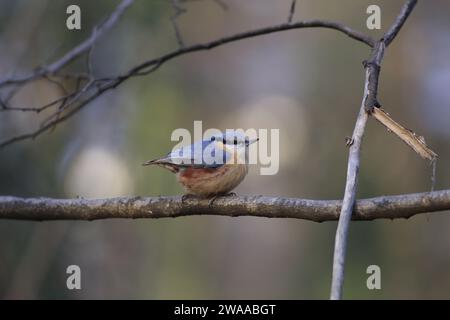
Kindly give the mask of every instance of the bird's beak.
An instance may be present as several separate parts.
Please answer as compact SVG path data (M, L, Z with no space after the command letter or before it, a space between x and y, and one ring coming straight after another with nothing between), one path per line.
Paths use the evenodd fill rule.
M147 160L149 161L144 161L146 162L142 163L142 166L147 166L152 164L155 163L155 160Z
M260 138L256 138L256 139L249 140L249 145L250 145L260 140L258 139Z

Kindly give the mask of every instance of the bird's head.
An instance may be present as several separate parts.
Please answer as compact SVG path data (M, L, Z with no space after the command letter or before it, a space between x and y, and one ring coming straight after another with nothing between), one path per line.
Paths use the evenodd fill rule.
M238 131L233 131L215 135L211 136L210 139L211 143L214 143L215 147L225 151L231 154L236 156L245 160L246 154L250 145L258 141L259 138L252 139L242 133Z

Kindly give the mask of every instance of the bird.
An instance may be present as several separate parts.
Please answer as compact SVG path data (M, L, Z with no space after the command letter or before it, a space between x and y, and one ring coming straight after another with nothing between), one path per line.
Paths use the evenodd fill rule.
M154 165L162 167L176 174L178 182L184 187L185 192L183 199L191 197L208 198L214 199L219 196L234 195L231 191L239 185L244 179L248 172L248 154L249 146L259 140L258 138L251 139L239 131L232 131L232 133L228 132L214 135L207 139L197 141L190 145L178 148L160 158L147 161L142 164L143 166Z

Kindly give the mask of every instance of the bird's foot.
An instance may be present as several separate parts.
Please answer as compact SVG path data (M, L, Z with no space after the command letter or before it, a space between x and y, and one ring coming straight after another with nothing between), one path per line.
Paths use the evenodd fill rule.
M355 140L351 137L348 137L348 135L345 139L345 143L346 147L349 147L353 145L354 141Z
M219 196L220 195L216 195L214 196L210 199L208 203L209 207L213 206L214 202Z
M182 204L186 204L184 203L189 199L193 199L198 198L194 195L190 194L184 194L183 196L182 194L181 200Z
M237 196L236 193L232 192L229 193L220 195L216 195L212 197L209 201L208 205L211 207L214 203L217 198L222 197L233 197Z

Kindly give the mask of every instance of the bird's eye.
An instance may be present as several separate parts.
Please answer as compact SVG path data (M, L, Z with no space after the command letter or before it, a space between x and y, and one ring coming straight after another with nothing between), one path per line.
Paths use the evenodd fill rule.
M234 141L234 145L237 145L238 141L237 143L237 138L235 136Z
M215 141L216 137L214 136L212 136L211 139L211 141Z

